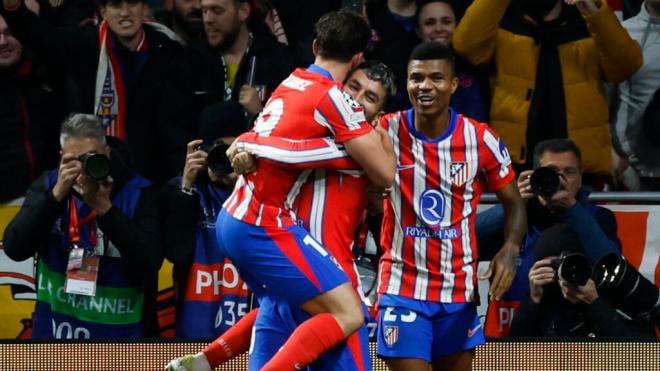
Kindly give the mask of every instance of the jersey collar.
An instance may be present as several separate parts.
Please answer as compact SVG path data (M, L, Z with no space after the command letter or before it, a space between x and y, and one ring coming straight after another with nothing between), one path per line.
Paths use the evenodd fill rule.
M414 116L415 109L411 108L405 112L405 120L409 131L412 135L425 142L432 143L438 143L443 140L450 136L456 128L458 115L456 113L452 108L448 108L450 112L450 122L448 128L441 135L434 139L430 139L425 135L417 131L414 124Z
M317 65L313 64L311 64L306 70L310 72L316 73L326 77L333 82L334 80L332 76L329 71Z

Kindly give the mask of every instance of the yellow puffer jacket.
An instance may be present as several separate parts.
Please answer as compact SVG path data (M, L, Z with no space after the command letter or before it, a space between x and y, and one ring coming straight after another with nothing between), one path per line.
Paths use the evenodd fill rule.
M583 168L586 172L604 175L611 173L611 140L609 122L609 111L604 82L618 83L627 79L642 65L643 57L639 44L630 37L607 4L603 0L597 12L585 17L586 29L583 33L576 32L574 39L563 42L558 47L564 89L568 135L580 148L583 156ZM488 64L494 60L495 70L491 85L492 97L490 113L490 123L503 139L509 149L513 163L524 163L527 156L532 156L533 148L526 148L526 134L528 115L535 82L540 46L536 45L533 36L525 32L531 21L521 16L512 16L512 11L506 12L512 0L475 0L461 21L453 37L453 45L457 53L462 55L475 65Z

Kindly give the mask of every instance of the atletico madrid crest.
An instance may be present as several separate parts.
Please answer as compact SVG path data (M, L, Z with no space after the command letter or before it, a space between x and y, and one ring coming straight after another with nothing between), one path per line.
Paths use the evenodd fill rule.
M399 338L399 327L397 326L385 326L383 332L384 340L387 345L387 346L391 347L398 342Z
M462 186L467 182L468 178L468 166L467 162L451 162L450 167L450 173L451 179L453 184L457 186Z

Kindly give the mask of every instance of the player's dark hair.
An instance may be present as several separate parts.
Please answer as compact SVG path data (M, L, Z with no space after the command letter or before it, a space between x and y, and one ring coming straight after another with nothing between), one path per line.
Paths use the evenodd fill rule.
M453 11L455 16L456 16L454 6L450 0L419 0L416 2L417 6L415 14L415 27L418 28L420 27L420 17L421 11L423 7L429 4L438 2L447 4L452 10Z
M558 138L556 139L549 139L537 143L534 149L534 167L537 168L540 166L540 159L546 152L557 153L563 153L570 152L574 154L577 160L579 169L582 167L582 160L581 151L577 145L570 139L562 138Z
M374 60L370 60L363 62L348 73L345 82L349 79L356 70L363 70L365 74L370 80L378 82L383 85L386 95L385 100L386 100L395 95L397 90L394 74L390 68L382 62Z
M324 58L341 62L349 62L353 56L360 52L364 51L371 36L371 30L364 18L357 13L347 9L343 8L339 10L327 13L321 17L315 26L316 38L318 49L318 54Z
M454 75L455 69L454 56L452 50L448 47L438 42L423 42L414 48L410 56L409 61L415 60L419 60L423 61L428 60L446 60L449 64Z

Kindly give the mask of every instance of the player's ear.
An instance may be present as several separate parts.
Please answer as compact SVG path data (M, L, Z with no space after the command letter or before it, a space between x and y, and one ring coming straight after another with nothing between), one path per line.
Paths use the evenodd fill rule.
M316 37L313 41L312 46L312 52L315 57L318 55L318 43Z
M458 79L457 77L453 77L451 81L451 94L453 95L457 89L458 87Z
M352 57L351 62L351 68L354 68L361 64L364 60L364 56L363 52L359 52Z

